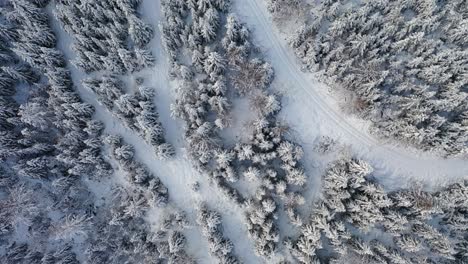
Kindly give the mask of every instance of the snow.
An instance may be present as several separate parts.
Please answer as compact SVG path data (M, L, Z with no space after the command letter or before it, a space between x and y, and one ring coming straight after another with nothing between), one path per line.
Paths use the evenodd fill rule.
M234 147L236 143L241 142L245 142L248 140L248 136L252 133L246 127L249 123L255 120L256 116L252 114L253 112L250 108L249 99L244 97L240 98L233 98L229 97L230 103L232 104L232 108L230 110L230 114L231 122L230 126L222 130L220 134L223 140L224 145L230 147Z
M69 63L69 68L71 72L73 81L82 99L95 107L94 119L102 121L105 125L104 133L121 135L126 143L133 145L135 149L135 158L147 166L149 171L159 178L169 190L169 198L173 205L186 213L190 222L194 226L185 231L187 238L187 253L195 257L198 263L216 263L215 259L210 256L206 240L195 225L196 213L196 205L201 202L206 203L210 209L218 211L223 218L224 235L232 241L236 252L241 252L240 260L246 263L262 263L253 253L253 245L248 238L246 227L244 223L243 211L231 201L226 201L225 197L207 183L207 176L201 175L193 167L184 152L183 126L181 122L172 118L170 114L170 105L175 96L173 86L169 80L167 58L163 49L158 25L162 15L159 0L143 0L139 8L144 21L153 25L155 29L155 36L149 46L156 58L156 67L143 71L137 75L145 78L145 85L156 88L155 104L165 131L166 140L176 148L176 157L169 160L159 160L153 153L153 147L149 145L135 133L125 127L97 101L95 95L81 85L81 80L87 77L85 73ZM52 25L58 37L58 48L64 52L68 62L76 56L71 48L73 40L59 25L55 18ZM155 223L164 210L151 210L148 217L151 223ZM199 182L201 186L200 191L195 195L190 186L195 182ZM93 188L93 192L101 192L106 190ZM106 195L99 194L96 196L101 197Z
M303 72L292 50L288 45L286 38L273 25L264 0L239 0L233 2L233 12L237 13L240 19L248 25L249 29L253 31L253 42L261 47L267 59L274 67L276 77L273 85L279 88L284 87L280 91L285 97L282 102L283 108L280 116L291 126L297 137L297 141L303 145L307 154L309 152L307 148L320 136L330 136L347 145L357 157L364 159L372 164L379 181L388 189L397 189L408 185L415 181L420 181L431 187L435 187L460 179L468 177L468 163L464 160L459 158L445 159L429 153L422 153L413 149L385 142L372 136L369 131L370 123L351 116L345 115L338 105L338 99L331 93L330 88L316 80L313 74Z
M320 136L329 136L348 146L352 153L372 164L381 183L388 189L396 189L411 184L413 180L422 181L431 186L448 182L468 176L468 163L461 159L444 159L428 153L422 153L412 149L381 142L369 133L369 123L343 113L329 87L317 81L313 74L302 72L300 65L284 37L273 25L263 0L237 0L232 3L234 12L253 32L254 44L261 46L267 59L274 67L276 77L272 88L283 94L281 117L292 127L291 137L304 148L305 154L303 164L311 178L307 192L308 204L319 192L321 175L325 167L337 154L322 155L313 150ZM242 209L232 201L228 201L216 188L210 185L206 175L202 175L195 170L185 154L182 122L171 117L170 105L175 99L175 83L168 78L169 65L161 41L161 37L158 25L162 17L159 0L143 0L140 6L140 10L143 20L155 27L155 36L149 46L156 58L156 65L135 75L145 79L145 84L156 89L155 104L165 131L166 140L176 148L176 157L169 160L158 160L154 154L154 149L134 132L126 128L103 106L98 103L94 94L81 86L81 80L88 76L74 66L69 64L73 80L82 99L96 108L94 118L105 123L105 133L121 135L125 142L135 146L135 158L143 164L168 187L171 206L183 210L187 215L192 227L185 231L188 245L187 253L195 257L198 263L214 263L218 261L210 256L206 241L195 223L197 205L202 202L207 204L210 210L215 210L221 214L223 221L223 234L234 243L234 252L243 263L265 263L253 253L253 243L248 237ZM223 136L230 145L247 134L241 130L241 125L249 121L248 102L243 99L238 99L233 102L234 128L225 132ZM75 55L71 48L72 38L64 32L55 19L52 26L58 36L58 48L64 52L69 62ZM152 223L159 223L160 217L169 209L152 209L147 220ZM110 190L103 183L94 185L91 189L99 197L105 197ZM196 192L190 188L194 182L200 183L200 190ZM121 175L115 175L113 182L122 184Z

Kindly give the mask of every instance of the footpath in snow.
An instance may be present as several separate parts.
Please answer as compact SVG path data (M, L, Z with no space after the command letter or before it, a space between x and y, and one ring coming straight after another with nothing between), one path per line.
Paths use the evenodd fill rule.
M368 161L373 165L381 183L389 189L395 189L408 184L408 180L422 181L430 186L435 186L439 184L463 178L468 176L468 161L456 158L446 159L427 153L422 153L380 142L369 134L369 123L346 115L340 111L336 101L329 92L329 88L315 79L312 73L303 72L292 50L289 46L285 38L274 26L264 0L238 0L233 2L233 10L239 17L252 31L254 43L262 48L267 60L271 63L275 70L275 86L281 87L284 94L282 116L297 134L299 142L303 143L304 147L310 146L320 136L330 136L351 147L352 152L359 157Z
M95 110L94 119L101 121L105 124L105 133L121 135L125 142L134 146L136 159L146 165L149 171L161 179L164 184L169 190L169 199L180 209L186 213L191 223L195 225L196 213L196 205L200 202L206 203L210 208L219 212L223 220L224 234L233 242L236 252L242 252L238 257L247 263L262 263L254 254L253 245L248 241L246 228L244 221L243 212L232 203L228 201L207 182L207 176L201 175L193 168L191 163L184 154L184 144L182 123L173 119L170 114L170 105L174 98L174 94L169 82L167 58L161 43L161 37L158 26L161 17L160 0L145 0L141 2L140 11L145 22L152 24L155 30L155 36L150 44L150 49L156 58L156 66L145 70L137 75L145 77L145 84L156 89L155 104L165 131L166 140L175 147L177 153L174 158L167 160L160 160L155 157L153 147L149 145L134 132L128 129L102 105L97 101L94 93L81 85L81 80L87 77L85 73L69 63L73 81L82 100L94 106ZM184 233L187 235L187 253L195 257L198 263L216 263L215 259L210 256L207 243L197 226L193 227ZM76 56L71 48L73 40L60 26L58 21L54 18L53 27L58 36L58 48L63 51L69 62ZM195 194L190 187L193 182L200 182L201 190Z

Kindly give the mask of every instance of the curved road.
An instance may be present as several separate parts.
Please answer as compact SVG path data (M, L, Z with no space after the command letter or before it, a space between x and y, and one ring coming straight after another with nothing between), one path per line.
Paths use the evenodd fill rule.
M302 141L306 143L314 139L319 135L326 135L331 136L350 146L357 155L371 162L384 184L389 188L398 188L397 184L403 184L398 179L412 179L421 180L432 185L468 177L468 161L460 159L446 159L429 154L416 151L383 143L372 137L368 131L368 124L362 120L357 120L343 114L339 109L333 97L327 93L328 87L314 79L311 73L302 72L294 54L284 38L273 25L264 0L238 0L233 2L233 11L237 13L240 19L253 31L252 36L256 45L260 44L263 48L268 61L272 64L275 70L277 85L287 86L288 90L285 90L286 100L283 107L283 114L290 125L297 131Z

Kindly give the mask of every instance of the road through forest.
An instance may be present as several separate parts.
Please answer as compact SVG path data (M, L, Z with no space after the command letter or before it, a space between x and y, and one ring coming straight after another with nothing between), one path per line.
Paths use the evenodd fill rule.
M266 56L266 60L270 62L275 69L276 85L285 87L283 91L285 98L283 105L282 116L298 134L301 142L309 143L319 136L327 135L337 139L342 143L349 145L355 155L371 162L386 187L390 189L401 187L402 182L398 179L410 180L409 179L421 180L431 185L436 185L441 183L458 179L468 176L468 162L462 159L454 158L447 159L428 153L421 153L399 146L395 146L377 139L369 133L369 126L367 122L348 116L340 110L328 87L314 78L312 73L302 72L300 63L282 33L274 26L264 0L238 0L233 2L233 10L252 32L253 42L261 47Z

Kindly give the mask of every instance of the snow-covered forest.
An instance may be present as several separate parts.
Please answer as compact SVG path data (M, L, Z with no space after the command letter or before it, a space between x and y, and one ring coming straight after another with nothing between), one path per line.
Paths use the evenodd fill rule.
M468 263L468 48L468 5L464 1L406 0L391 1L263 0L0 0L0 264L105 263L223 263L399 264Z
M290 38L290 45L307 68L322 75L324 79L353 93L347 106L364 117L372 120L379 136L395 138L416 145L422 149L442 151L449 155L466 155L468 147L468 115L467 66L468 62L467 39L468 34L466 15L468 4L465 0L442 1L423 0L371 1L317 1L320 3L308 3L304 0L285 1L281 0L269 0L269 9L280 23L287 14L307 9L299 28Z

